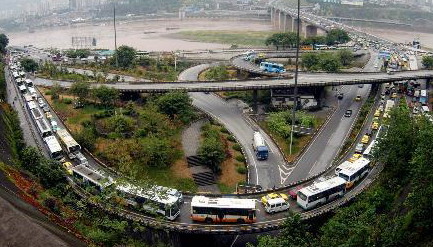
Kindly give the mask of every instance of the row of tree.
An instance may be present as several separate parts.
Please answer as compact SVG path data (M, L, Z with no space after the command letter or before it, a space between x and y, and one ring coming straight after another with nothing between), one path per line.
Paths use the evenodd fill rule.
M400 106L392 111L387 134L379 140L378 145L374 151L375 161L385 164L384 169L375 183L349 206L336 210L335 214L328 219L323 224L318 222L301 222L299 215L289 215L281 232L278 236L264 236L259 238L259 247L318 246L330 247L345 246L387 246L430 246L433 242L433 237L431 233L433 229L433 157L431 153L433 149L433 124L423 116L416 119L410 118L410 111L403 101Z
M347 32L341 29L333 29L328 32L326 36L317 36L305 38L301 38L300 43L302 45L312 45L320 44L333 45L346 43L351 40ZM276 33L267 38L265 42L266 46L272 45L276 47L277 51L280 48L284 49L288 48L292 48L296 47L297 41L297 32L286 32L284 33Z

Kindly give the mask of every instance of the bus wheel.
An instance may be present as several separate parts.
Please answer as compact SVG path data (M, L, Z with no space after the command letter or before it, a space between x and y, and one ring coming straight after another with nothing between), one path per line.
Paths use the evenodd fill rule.
M245 224L245 220L243 219L237 219L237 223L240 224Z
M205 220L205 224L206 223L210 224L214 221L210 218L206 218Z

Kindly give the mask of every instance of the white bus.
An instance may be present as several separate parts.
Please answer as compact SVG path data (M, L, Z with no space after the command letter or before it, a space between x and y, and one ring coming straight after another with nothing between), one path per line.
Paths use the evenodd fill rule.
M346 180L340 177L334 177L329 179L322 182L315 183L298 191L297 196L297 204L304 209L307 210L311 209L317 206L322 205L332 200L343 196L346 190Z
M33 118L35 121L43 118L42 114L38 108L35 108L30 110Z
M38 107L34 101L32 100L33 101L28 101L27 104L28 109L31 111L33 109L37 108Z
M102 174L83 165L79 165L72 168L72 170L73 176L80 185L88 185L93 187L100 191L104 190L107 187L113 184L113 181L111 177L102 175Z
M370 160L369 160L365 158L361 158L357 160L350 166L346 167L340 171L339 172L338 176L346 180L346 189L348 189L352 188L355 183L363 177L367 175L369 173L370 169Z
M56 133L59 138L61 143L64 147L66 150L70 159L74 159L76 155L76 153L81 151L81 146L77 143L66 129L58 129Z
M364 151L363 154L364 157L367 158L371 158L373 157L372 152L374 148L377 143L376 139L375 141L374 139L367 147Z
M57 140L54 136L50 136L45 138L44 137L44 142L48 148L48 150L49 154L52 159L59 160L63 159L63 151L60 145Z
M169 188L162 189L158 187L154 187L150 189L145 189L129 184L123 184L121 185L116 185L117 192L120 192L121 196L127 204L146 211L151 213L163 215L167 219L172 221L176 219L180 214L180 206L181 202L178 197L174 196L169 193Z
M384 115L383 116L384 118L388 118L389 117L389 113L392 108L394 107L395 103L393 100L387 100L384 111Z
M349 161L346 161L344 162L338 166L336 167L335 171L335 175L338 176L339 172L343 169L344 169L349 166L353 164Z
M52 131L50 127L50 126L45 119L42 118L40 119L35 120L35 122L37 126L38 131L43 139L49 136L52 136Z
M203 196L193 196L191 203L191 217L193 221L205 222L209 224L212 223L225 223L232 222L241 224L244 223L251 223L256 222L256 200L252 199L223 198L211 198Z

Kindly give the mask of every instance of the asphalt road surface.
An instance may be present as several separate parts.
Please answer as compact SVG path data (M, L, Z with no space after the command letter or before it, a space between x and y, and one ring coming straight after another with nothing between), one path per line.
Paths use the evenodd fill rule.
M340 92L345 93L343 99L338 101L337 109L333 114L319 134L315 138L307 149L297 161L293 170L288 179L288 183L298 181L319 173L331 165L333 160L338 154L347 137L350 132L351 128L355 121L363 102L365 102L370 90L371 85L365 85L361 88L356 85L350 86L343 86L340 88ZM364 69L366 71L374 71L378 69L374 67L377 62L377 53L371 53L371 57ZM353 110L352 117L344 117L344 114L347 109ZM354 98L358 95L362 95L362 101L355 101Z
M243 147L249 163L249 183L261 185L264 188L271 188L282 184L286 174L288 173L286 165L282 155L277 147L267 135L255 125L249 117L243 114L243 110L241 104L236 103L240 101L226 101L215 95L198 92L189 94L193 100L193 105L207 113L222 123L237 139ZM253 135L255 130L259 130L265 138L265 140L270 150L269 158L265 161L258 161L255 156L254 151L252 146L253 142ZM199 73L211 65L203 64L191 68L186 70L179 75L179 80L184 81L196 81Z

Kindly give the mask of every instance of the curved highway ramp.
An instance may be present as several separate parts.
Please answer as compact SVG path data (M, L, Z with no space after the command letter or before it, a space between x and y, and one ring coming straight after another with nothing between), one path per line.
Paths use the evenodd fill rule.
M264 161L259 161L256 159L252 145L253 134L255 130L259 129L248 116L245 116L240 108L235 102L228 102L213 94L198 93L189 93L193 101L193 105L205 112L223 124L236 138L243 147L249 166L249 183L261 185L264 189L282 185L288 174L286 164L282 155L277 147L267 135L261 129L260 131L265 137L267 145L270 147L270 154L268 160ZM196 81L200 72L212 65L206 64L202 64L183 71L179 76L179 81Z

